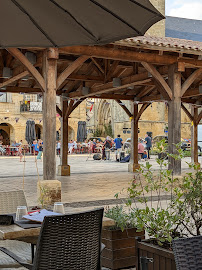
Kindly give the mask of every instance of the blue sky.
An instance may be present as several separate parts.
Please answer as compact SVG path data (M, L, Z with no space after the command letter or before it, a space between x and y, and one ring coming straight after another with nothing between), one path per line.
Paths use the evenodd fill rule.
M178 17L194 19L202 20L202 0L165 0L166 2L166 15L168 15Z

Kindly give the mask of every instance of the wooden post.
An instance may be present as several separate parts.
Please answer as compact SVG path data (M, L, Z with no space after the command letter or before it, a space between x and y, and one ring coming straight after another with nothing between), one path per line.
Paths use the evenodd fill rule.
M176 70L176 67L177 66L173 65L169 67L168 78L168 82L173 94L172 96L172 100L167 104L169 104L168 111L168 135L169 153L174 154L178 153L177 152L176 147L175 145L180 142L181 142L181 73ZM169 164L168 168L172 170L174 175L181 175L181 160L176 160L173 158L169 158Z
M62 136L61 147L61 163L58 167L58 175L65 176L69 176L70 174L70 167L68 164L68 119L69 119L67 115L67 119L65 116L68 109L68 102L67 100L63 100L62 103L62 121L61 125L62 129L61 132Z
M197 164L198 164L198 126L196 122L198 117L198 108L194 108L194 122L193 120L194 126L194 133L193 131L194 135L193 133L194 140L193 142L194 154L194 163Z
M131 123L131 156L130 163L128 168L129 172L135 172L138 168L139 170L138 157L138 120L136 120L136 117L138 113L138 104L133 104L133 117Z
M43 71L45 82L45 89L43 97L43 138L44 142L43 159L43 180L56 180L56 87L57 69L57 65L58 53L57 49L52 48L45 51L43 57Z

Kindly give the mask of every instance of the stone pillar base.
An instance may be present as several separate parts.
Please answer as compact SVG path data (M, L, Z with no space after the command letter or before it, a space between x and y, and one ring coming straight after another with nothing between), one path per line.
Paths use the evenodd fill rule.
M140 165L139 164L129 163L128 166L128 172L136 172L140 167Z
M68 165L58 165L58 175L61 176L70 176L70 166Z
M44 208L48 207L48 206L52 205L56 202L60 202L61 200L61 182L57 180L45 180L41 181L38 181L37 186L37 195L39 204Z

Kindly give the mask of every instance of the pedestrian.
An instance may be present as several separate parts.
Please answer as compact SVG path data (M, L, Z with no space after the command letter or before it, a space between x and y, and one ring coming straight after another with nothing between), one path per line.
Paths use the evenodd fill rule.
M149 153L152 146L152 141L151 137L147 134L146 133L145 139L146 145L146 149L148 153L147 157L148 157L149 160L150 158L150 153Z
M43 151L42 141L40 140L39 139L38 146L38 151L37 160L39 160L40 159L41 160L42 153Z
M57 156L59 156L60 155L61 143L62 142L58 141L56 147Z
M92 152L95 153L96 145L96 139L93 139Z
M111 140L109 136L107 136L105 142L104 143L104 147L105 151L103 152L105 152L106 160L109 160L110 158L110 149L112 146Z
M70 140L70 142L68 144L69 153L72 154L74 146L74 144L72 140Z
M23 158L22 149L22 144L20 144L18 148L18 154L20 158L20 162L22 162L22 156Z
M141 156L141 159L144 158L145 147L144 146L140 140L139 138L138 145L138 154L142 155Z
M123 141L121 137L119 136L121 135L117 135L117 138L114 139L115 146L116 152L116 160L119 161L120 161L120 154L122 149Z
M33 140L32 148L33 146L34 155L38 155L39 149L38 144L36 139L34 142Z

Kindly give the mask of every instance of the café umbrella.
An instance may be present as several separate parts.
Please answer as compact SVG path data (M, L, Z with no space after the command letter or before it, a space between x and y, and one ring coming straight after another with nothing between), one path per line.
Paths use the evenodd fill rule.
M165 17L151 4L149 0L0 0L0 48L13 47L61 47L79 45L92 45L105 44L127 38L144 35L147 30L154 24Z
M35 122L32 120L27 120L26 125L25 138L28 144L32 144L33 142L36 138L35 126Z

